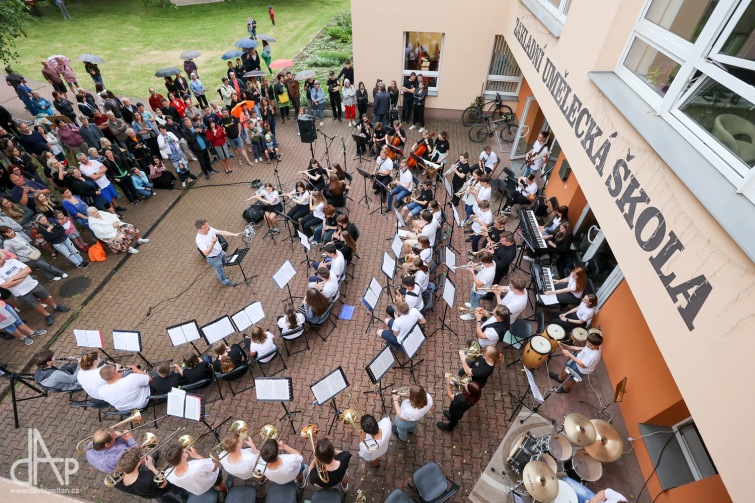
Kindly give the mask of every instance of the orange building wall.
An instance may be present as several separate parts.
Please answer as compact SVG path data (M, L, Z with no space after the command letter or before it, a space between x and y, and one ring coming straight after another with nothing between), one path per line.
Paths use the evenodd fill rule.
M559 170L565 158L562 151L559 156L550 175L549 181L545 188L544 193L548 200L552 197L556 197L560 205L566 205L569 209L569 221L573 226L581 214L587 202L585 197L577 181L573 171L569 175L565 181L562 181L558 175Z
M613 387L626 376L628 380L626 393L620 407L629 435L636 438L640 436L639 423L651 423L671 426L688 417L689 412L648 327L626 281L622 281L594 318L592 326L601 328L604 335L603 358ZM657 503L721 503L731 501L719 476L714 476L667 491L657 499ZM643 440L636 440L634 447L641 470L646 477L653 471L653 465ZM660 484L655 476L648 483L647 489L653 499L661 492Z

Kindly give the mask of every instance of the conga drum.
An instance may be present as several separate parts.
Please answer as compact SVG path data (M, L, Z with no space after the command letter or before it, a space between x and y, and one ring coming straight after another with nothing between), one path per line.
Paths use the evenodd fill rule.
M581 327L575 327L571 332L571 337L574 343L585 343L587 339L588 334L587 330Z
M525 367L530 370L536 370L545 361L552 350L551 342L545 337L537 335L532 337L527 343L523 351L523 363Z
M599 328L591 328L588 330L588 334L592 334L594 333L598 335L603 336L602 330Z
M602 464L593 458L584 450L578 450L571 459L564 463L565 472L573 479L581 483L586 481L591 482L599 480L602 475Z
M546 328L541 335L549 339L551 346L551 352L552 352L559 348L559 342L565 338L566 334L564 328L559 325L553 324L549 324Z

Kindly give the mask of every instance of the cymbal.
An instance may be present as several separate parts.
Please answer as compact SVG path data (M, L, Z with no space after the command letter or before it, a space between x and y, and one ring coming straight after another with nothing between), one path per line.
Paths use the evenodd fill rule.
M593 418L592 422L597 432L597 436L596 441L592 444L584 447L585 451L593 458L601 462L613 462L617 460L621 457L624 445L620 433L610 424L603 420Z
M577 445L583 447L593 444L596 440L597 436L597 432L595 426L588 418L581 414L577 413L571 413L565 417L564 426L564 432L570 440Z
M524 484L528 492L536 501L543 502L551 502L557 497L559 489L558 480L555 474L547 464L541 461L531 461L526 464L522 474Z

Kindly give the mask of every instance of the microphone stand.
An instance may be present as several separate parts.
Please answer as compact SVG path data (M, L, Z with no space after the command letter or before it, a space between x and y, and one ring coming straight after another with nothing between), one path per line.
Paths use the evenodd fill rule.
M324 137L325 141L324 140L325 148L325 152L324 156L327 168L331 166L329 152L329 147L332 142L336 137L334 136L329 136L320 129L316 130Z
M536 404L534 407L530 409L530 413L524 418L519 421L522 424L533 415L537 413L542 406L551 396L560 392L569 380L573 380L576 382L581 382L582 378L571 370L570 368L566 367L566 371L569 377L563 381L557 388L550 388L544 397L542 402ZM544 419L550 420L551 423L556 422L548 417L541 414ZM529 408L525 405L522 406Z

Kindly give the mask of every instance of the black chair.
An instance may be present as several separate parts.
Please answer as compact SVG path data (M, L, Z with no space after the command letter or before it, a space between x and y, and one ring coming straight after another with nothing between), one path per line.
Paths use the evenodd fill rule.
M321 317L322 322L316 323L308 322L310 326L317 329L317 335L325 342L330 335L338 326L332 321L331 317L333 308L340 297L340 293L331 301L326 310ZM328 332L324 337L320 332L320 328L327 324L328 322L334 326Z
M115 410L104 412L103 418L107 418L118 417L122 418L126 417L131 416L133 410L121 411ZM144 408L138 409L142 416L146 410L150 408L151 403L148 401ZM155 409L153 407L153 419L157 420ZM155 426L157 429L157 422L155 422Z
M190 494L187 503L217 503L219 499L220 494L216 489L212 488L204 493L200 495Z
M278 347L276 346L273 350L264 355L259 355L255 360L263 376L267 377L269 375L264 372L264 366L274 362L277 356L283 364L283 368L274 373L270 374L270 376L274 376L281 372L285 369L287 369L287 366L280 352ZM267 360L265 359L271 358L267 361L263 362L262 360Z
M517 319L509 328L502 341L505 345L503 349L513 347L516 349L520 349L525 342L532 336L532 329L531 325L528 321L521 319Z
M74 407L78 407L86 409L91 408L97 410L98 414L98 421L102 423L102 412L103 410L111 408L110 404L102 400L97 400L93 398L88 396L86 401L69 401L69 406Z
M269 484L265 500L265 503L297 503L297 489L294 482L282 485L273 483Z
M416 491L423 503L441 503L450 499L458 492L459 486L451 480L446 477L436 463L430 462L415 471L412 477L413 484L409 484L411 488Z
M596 292L593 281L592 280L588 278L586 281L585 293L588 294L595 294Z
M585 271L588 278L595 278L599 274L600 270L599 266L595 258L590 258L592 259L587 260L584 264Z
M296 354L310 349L306 332L305 328L306 327L302 326L298 328L281 333L281 337L284 342L284 347L289 357L293 354ZM306 349L301 349L294 352L290 352L288 344L303 337L306 345Z
M246 485L234 486L229 490L225 499L225 503L252 503L256 501L256 491L255 487Z
M227 382L233 396L244 391L254 388L254 375L248 358L247 356L247 361L239 365L231 371L224 373L218 373L214 371L218 389L221 394L221 400L222 396L220 381L225 381ZM247 371L250 374L252 382L250 386L245 387L241 389L234 389L232 382L233 381L242 377Z
M400 489L394 489L388 496L384 501L384 503L414 503L416 502L407 495Z
M535 331L536 335L542 333L545 329L545 313L541 311L538 311L534 316L537 326Z
M341 493L338 489L334 488L330 488L328 489L324 489L313 492L311 499L311 503L339 503L342 501L342 497Z

